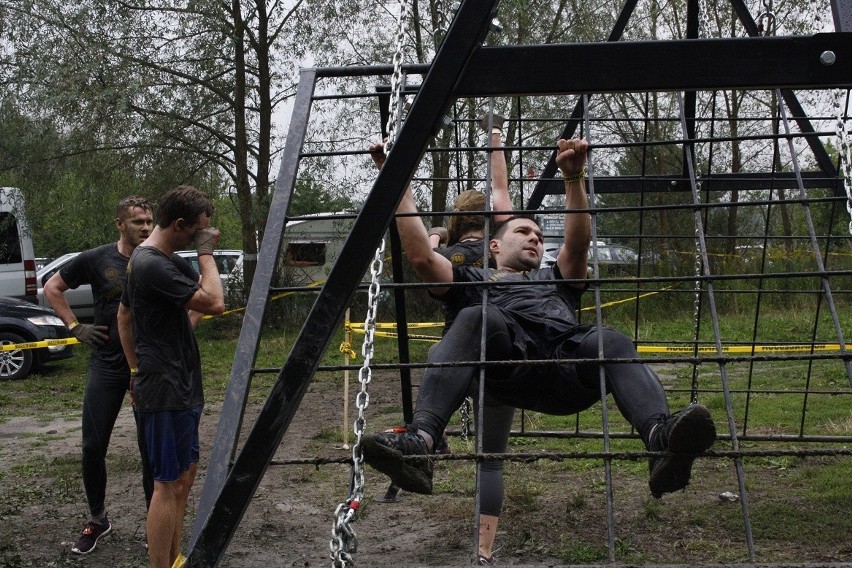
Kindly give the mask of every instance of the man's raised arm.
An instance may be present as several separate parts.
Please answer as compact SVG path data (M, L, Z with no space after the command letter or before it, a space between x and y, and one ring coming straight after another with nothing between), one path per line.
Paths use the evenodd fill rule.
M480 127L487 132L490 140L491 183L492 211L504 211L511 212L513 208L509 192L508 170L505 152L503 148L503 130L505 118L494 113L490 118L487 114L480 119ZM509 218L511 213L493 214L493 224L495 225Z
M585 187L585 169L588 147L588 141L580 139L561 139L557 142L558 146L556 161L564 178L565 192L565 209L570 210L580 210L566 212L564 223L564 243L557 257L557 265L563 278L568 279L586 279L588 274L588 252L591 236L591 218L588 212L588 199Z
M399 214L414 214L418 212L411 188L408 184L398 206L396 222L403 250L420 278L425 282L452 282L453 278L452 265L446 258L434 251L430 243L427 230L419 216L411 215L399 216ZM378 169L382 168L385 158L382 144L372 144L369 149L374 162ZM439 295L443 294L447 288L432 288L432 292Z

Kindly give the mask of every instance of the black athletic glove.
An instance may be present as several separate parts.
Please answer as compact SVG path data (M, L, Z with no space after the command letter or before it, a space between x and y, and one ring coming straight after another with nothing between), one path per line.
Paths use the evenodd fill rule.
M198 256L206 254L212 255L215 248L218 243L220 234L219 230L212 227L198 230L194 237L195 245Z
M105 326L99 326L88 324L82 324L78 323L71 328L71 333L81 342L95 348L105 345L109 339L107 334L108 328Z

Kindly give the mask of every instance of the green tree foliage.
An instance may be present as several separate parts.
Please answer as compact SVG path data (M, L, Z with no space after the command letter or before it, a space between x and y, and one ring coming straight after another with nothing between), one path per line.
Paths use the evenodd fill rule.
M274 179L273 165L282 142L273 130L275 111L295 93L298 65L333 66L388 64L393 60L399 0L298 0L282 3L259 0L78 0L0 0L0 79L6 87L0 106L0 177L24 188L36 216L45 214L44 228L56 225L71 191L93 211L130 191L154 198L176 183L194 183L213 193L229 240L239 233L239 246L253 254L262 236ZM502 31L491 31L487 45L533 44L686 38L686 5L701 7L699 30L701 37L737 37L744 34L728 2L640 0L621 38L610 36L625 3L585 2L578 0L503 0L498 7ZM533 179L541 170L578 99L572 96L460 100L448 110L450 126L437 131L432 148L483 144L475 119L493 104L495 111L509 118L506 145L536 150L507 151L515 206L524 207ZM599 175L682 173L684 156L676 144L640 148L642 140L679 139L677 99L670 94L591 96L589 110L592 117L618 117L585 133L596 145L622 145L616 151L596 150L595 167ZM376 175L368 157L359 155L342 159L332 172L326 158L303 159L290 215L360 201ZM352 147L355 136L363 146L382 137L375 98L317 103L305 146L308 151L332 153ZM692 236L691 215L664 209L690 200L686 193L654 195L644 218L622 211L599 217L601 231L612 235L642 233L661 235L655 249L681 249ZM468 151L457 160L447 152L426 152L418 176L432 181L414 183L419 199L436 211L445 210L455 191L483 184L485 153ZM449 0L416 0L405 25L403 62L429 63L440 46L453 15ZM751 113L770 114L771 96L720 93L702 95L697 102L699 116L717 116L713 136L749 135L751 125L738 119ZM771 15L762 1L745 2L764 28L780 35L810 33L827 27L826 6L803 0L775 0ZM716 147L712 164L707 147L696 145L696 166L700 172L736 172L770 156L767 168L789 168L790 153L752 145ZM720 234L732 235L760 221L731 208L708 214L708 226ZM320 87L343 92L371 92L376 78L325 79ZM606 206L637 205L633 196L600 196ZM767 197L765 187L748 194L713 196L714 201ZM65 241L57 236L49 251L90 241L87 234ZM791 218L766 212L770 222L791 234ZM825 104L816 96L805 101L809 110ZM250 284L254 266L248 261L245 280ZM698 126L698 135L710 135L709 129Z
M5 48L2 71L4 83L14 86L14 99L23 114L44 119L61 132L62 149L44 159L71 154L93 156L99 152L121 157L133 177L143 182L152 198L177 183L194 183L217 195L223 186L233 187L239 213L242 245L248 254L256 251L268 208L273 140L272 115L275 107L292 94L291 63L303 55L305 44L295 44L297 21L309 15L299 11L302 1L269 5L263 0L240 2L140 0L136 1L92 0L70 3L58 0L0 0L0 17ZM249 285L253 267L252 260L245 266Z

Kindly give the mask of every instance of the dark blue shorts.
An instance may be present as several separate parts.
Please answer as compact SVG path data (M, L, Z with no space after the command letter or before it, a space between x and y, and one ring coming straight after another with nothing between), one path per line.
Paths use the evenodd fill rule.
M188 470L192 464L199 462L200 446L198 433L202 407L187 410L150 412L138 412L144 432L149 460L155 481L164 482L176 481L182 473Z

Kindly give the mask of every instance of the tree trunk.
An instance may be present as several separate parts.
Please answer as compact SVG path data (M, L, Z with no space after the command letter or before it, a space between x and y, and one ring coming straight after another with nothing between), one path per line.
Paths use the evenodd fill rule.
M234 139L235 183L242 226L242 234L243 248L246 255L244 259L243 273L246 289L250 289L250 284L253 279L257 261L256 254L257 250L253 206L252 190L250 179L248 160L248 149L249 145L246 121L246 78L247 70L245 56L245 23L242 18L240 0L232 0L231 8L233 25L234 61L234 99L233 104L234 128Z

